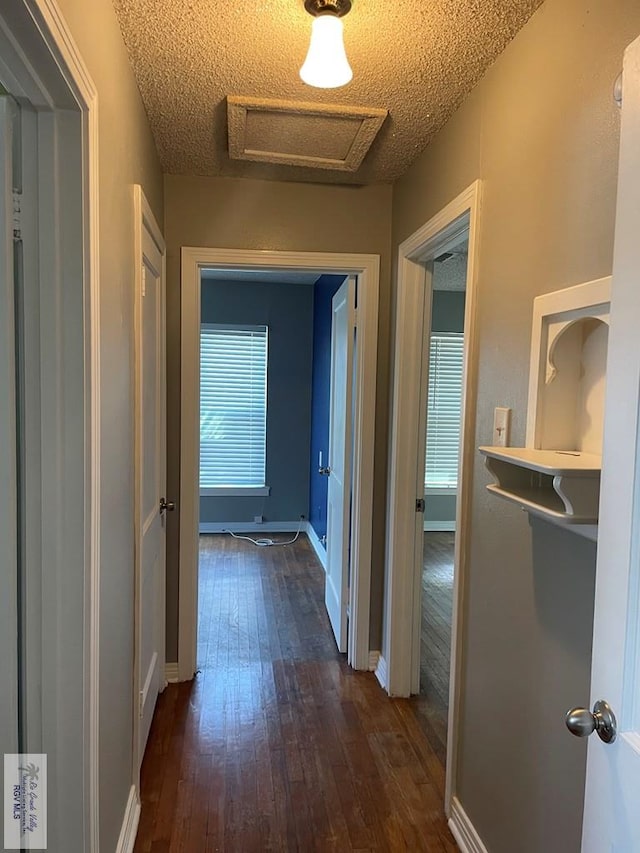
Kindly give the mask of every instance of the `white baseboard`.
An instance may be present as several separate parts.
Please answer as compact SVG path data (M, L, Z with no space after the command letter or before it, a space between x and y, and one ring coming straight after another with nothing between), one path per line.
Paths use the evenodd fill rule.
M369 671L375 672L378 666L381 654L380 651L369 651Z
M179 681L179 677L178 662L167 662L165 665L165 680L169 683L175 683Z
M451 816L448 823L450 829L462 853L488 853L487 849L484 845L481 839L463 808L456 796L453 796L451 806Z
M456 528L456 523L454 519L453 521L425 521L423 527L423 532L455 532Z
M205 534L222 533L226 531L231 531L238 534L251 533L295 533L300 525L301 532L305 530L305 521L298 521L257 523L245 522L232 522L222 523L200 522L199 527L199 534Z
M116 853L133 853L139 822L141 808L137 792L135 786L131 786L126 807L123 821L116 849Z
M316 532L311 523L307 520L305 529L309 540L317 556L319 561L325 570L326 572L326 549L321 542Z
M384 657L380 653L375 671L376 677L380 684L383 689L387 691L388 676L388 672L387 663Z

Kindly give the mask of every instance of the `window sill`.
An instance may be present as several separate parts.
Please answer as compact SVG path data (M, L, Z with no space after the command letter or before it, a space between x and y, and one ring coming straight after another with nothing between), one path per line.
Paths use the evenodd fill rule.
M270 486L251 486L243 487L221 486L219 487L200 487L200 497L220 497L243 496L249 496L254 497L270 495Z

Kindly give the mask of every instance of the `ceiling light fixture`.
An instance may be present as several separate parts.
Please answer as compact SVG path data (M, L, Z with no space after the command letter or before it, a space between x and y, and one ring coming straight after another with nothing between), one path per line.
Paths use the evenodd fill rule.
M305 0L305 10L314 17L310 45L305 61L300 71L300 78L308 85L320 88L336 88L344 85L352 79L352 71L346 56L343 39L343 28L341 18L351 10L351 0Z

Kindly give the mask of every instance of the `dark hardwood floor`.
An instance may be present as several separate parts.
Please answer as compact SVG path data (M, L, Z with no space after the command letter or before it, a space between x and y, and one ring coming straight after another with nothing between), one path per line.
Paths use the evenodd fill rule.
M444 765L446 759L447 725L453 596L454 532L425 532L424 537L422 588L422 621L421 642L420 695L414 702L414 710L432 746Z
M372 673L355 673L336 650L324 606L324 575L305 536L293 546L262 548L224 536L201 536L199 655L200 670L194 682L169 685L158 701L142 771L142 812L135 850L140 853L225 851L229 853L268 851L457 851L443 813L444 770L438 752L427 739L418 710L423 699L389 700Z

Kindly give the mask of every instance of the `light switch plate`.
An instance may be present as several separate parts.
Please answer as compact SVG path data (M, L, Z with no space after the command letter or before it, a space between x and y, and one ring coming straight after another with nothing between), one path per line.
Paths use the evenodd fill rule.
M496 407L494 410L494 418L492 442L493 446L505 447L509 446L510 440L511 409L506 407Z

